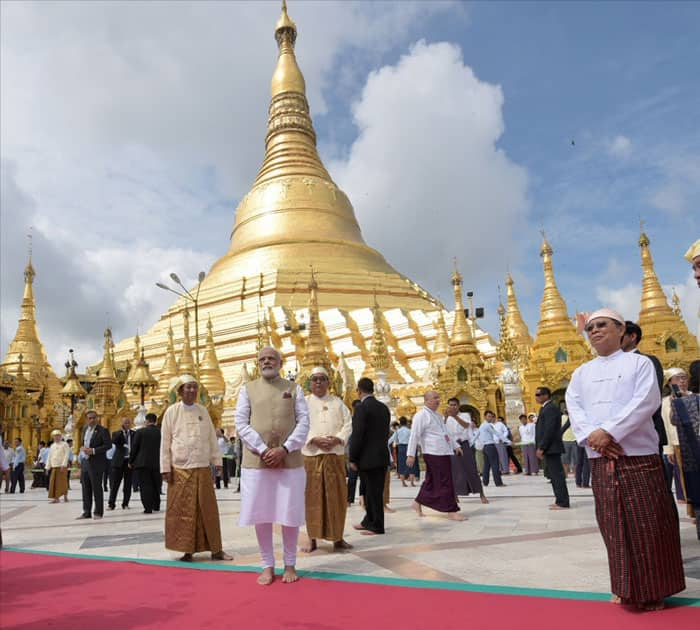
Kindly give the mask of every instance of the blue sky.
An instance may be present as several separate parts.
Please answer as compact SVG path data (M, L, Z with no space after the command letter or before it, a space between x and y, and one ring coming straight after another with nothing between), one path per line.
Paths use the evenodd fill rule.
M530 332L536 331L542 287L539 229L543 226L554 249L558 284L571 312L610 304L636 317L641 276L637 243L640 217L645 220L659 277L665 286L676 285L691 329L695 329L700 298L681 253L700 235L700 76L700 3L310 2L291 0L288 8L300 31L297 46L323 158L354 204L366 240L386 254L392 264L451 305L451 260L456 254L467 285L487 309L486 328L497 335L497 286L510 268ZM103 326L109 320L118 339L151 326L170 300L152 287L173 268L190 280L226 251L236 205L249 188L262 158L270 79L276 56L272 30L279 13L278 2L146 3L25 3L3 3L0 64L2 156L2 352L16 329L28 226L33 225L40 332L53 362L60 363L68 347L79 347L87 361L99 357Z

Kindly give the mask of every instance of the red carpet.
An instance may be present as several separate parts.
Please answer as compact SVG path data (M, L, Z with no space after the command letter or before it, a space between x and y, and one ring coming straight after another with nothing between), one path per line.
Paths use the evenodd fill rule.
M306 578L295 584L287 585L278 581L268 588L255 585L255 575L248 572L189 569L124 562L2 551L0 555L0 626L3 630L22 629L68 628L72 630L150 628L190 629L207 628L322 630L349 629L440 628L491 627L504 624L523 630L539 630L551 624L570 630L598 628L620 630L682 630L700 627L700 607L674 606L657 613L636 613L604 602L517 595L508 595Z

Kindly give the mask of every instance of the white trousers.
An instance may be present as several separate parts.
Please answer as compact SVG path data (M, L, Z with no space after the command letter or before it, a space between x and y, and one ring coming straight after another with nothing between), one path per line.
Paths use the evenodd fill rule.
M261 556L262 564L263 568L274 568L275 564L273 541L273 523L260 523L255 525L255 529ZM299 527L281 526L282 532L284 566L296 566L297 549L299 532Z

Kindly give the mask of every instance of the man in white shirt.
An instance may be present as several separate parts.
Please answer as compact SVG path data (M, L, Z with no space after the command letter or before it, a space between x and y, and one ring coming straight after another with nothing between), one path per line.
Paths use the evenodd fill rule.
M501 437L493 425L496 419L495 414L490 410L486 410L484 414L484 420L481 424L471 440L470 445L473 446L479 441L483 448L484 460L484 464L482 472L482 484L487 487L489 483L490 471L493 471L494 482L496 486L501 487L505 486L501 479L499 460L496 445Z
M216 431L217 441L222 457L222 469L216 473L216 488L220 489L222 480L226 489L228 489L230 478L228 463L227 459L225 457L228 451L229 445L228 441L224 433L223 429L217 427Z
M262 561L263 569L257 580L260 585L270 585L274 580L275 559L272 536L274 523L281 524L283 544L284 570L282 581L286 583L296 582L299 578L295 570L299 529L305 518L304 498L306 479L301 448L305 444L309 430L308 408L302 389L296 384L280 377L282 356L274 347L264 347L259 351L258 361L261 377L248 383L239 391L235 413L235 428L244 446L241 470L241 499L239 522L241 526L254 525Z
M343 538L347 506L347 487L345 463L345 448L352 429L352 416L341 398L329 393L329 378L325 367L317 366L311 371L310 382L311 393L306 397L309 413L309 431L306 442L302 449L306 474L305 509L308 540L302 548L303 552L310 553L316 550L318 538L333 542L333 551L353 549Z
M625 319L612 309L600 309L587 317L585 329L598 357L577 368L566 391L566 402L572 427L578 443L585 444L590 461L597 520L607 549L614 603L632 604L643 610L658 610L664 607L664 598L683 590L685 586L678 525L671 494L667 491L662 460L658 453L658 436L651 418L661 403L653 363L643 355L623 352L621 342L625 329Z
M458 514L459 510L454 489L450 459L453 454L462 454L462 450L446 429L444 418L437 410L440 402L439 392L429 391L424 394L424 408L415 414L412 422L411 433L407 451L407 467L413 465L418 445L420 445L426 467L426 476L420 490L413 503L413 508L419 516L424 516L421 509L424 505L440 512L445 512L451 520L461 521L466 519Z
M539 466L536 454L535 436L536 434L536 426L533 421L528 421L526 414L521 414L519 417L520 424L519 431L521 443L521 452L522 450L525 465L526 475L537 475L539 471Z
M222 548L218 506L212 483L210 466L220 469L223 463L212 420L206 408L196 402L200 386L192 375L181 375L170 389L176 390L182 400L170 406L164 414L161 428L160 469L163 481L168 483L165 523L165 547L182 553L181 561L192 562L194 553L210 550L212 560L234 560Z
M445 425L449 434L460 447L462 451L461 455L454 454L451 458L452 473L455 492L457 496L473 494L479 494L482 503L486 504L489 502L483 491L483 486L477 470L476 461L470 443L474 435L474 428L469 413L459 413L460 404L458 398L450 398L445 413Z

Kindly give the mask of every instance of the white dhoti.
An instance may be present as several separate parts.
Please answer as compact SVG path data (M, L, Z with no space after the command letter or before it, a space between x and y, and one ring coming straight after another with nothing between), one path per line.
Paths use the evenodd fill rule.
M238 525L243 526L254 525L262 523L277 523L285 526L299 527L305 523L305 496L306 474L303 467L284 469L263 469L245 468L241 469L241 502Z

